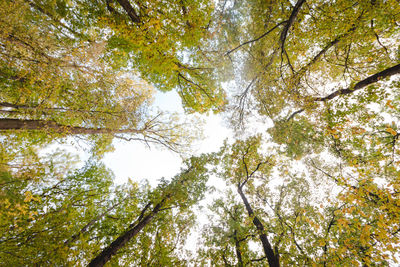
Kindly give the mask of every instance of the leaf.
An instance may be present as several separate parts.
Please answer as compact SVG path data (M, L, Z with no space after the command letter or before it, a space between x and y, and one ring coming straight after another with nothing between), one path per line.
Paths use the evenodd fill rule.
M392 109L396 108L391 104L393 102L391 100L387 100L386 105L387 106L391 108Z
M25 197L24 202L30 202L33 198L33 196L31 192L29 191L27 191L24 193Z
M398 135L397 134L397 132L393 129L389 127L387 127L386 130L388 132L394 136Z

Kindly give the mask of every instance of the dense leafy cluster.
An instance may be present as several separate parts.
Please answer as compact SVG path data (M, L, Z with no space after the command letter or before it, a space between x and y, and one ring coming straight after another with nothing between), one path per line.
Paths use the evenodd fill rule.
M348 1L290 0L209 1L205 0L5 0L0 7L0 208L0 266L85 266L210 266L395 266L399 259L400 241L400 159L399 155L400 79L400 3L395 0ZM186 113L221 113L236 134L213 153L196 156L184 155L182 171L171 179L162 178L157 186L130 180L124 185L115 185L113 174L100 161L103 154L111 150L114 139L158 144L178 153L190 151L190 143L198 134L195 122L187 123L176 114L168 114L151 107L155 90L178 92ZM199 218L195 208L205 196L210 196L203 211L210 219L201 226L197 251L184 249ZM63 144L71 141L76 144L89 143L89 158L85 164L63 150ZM257 121L269 126L268 130L255 135L250 124ZM215 193L207 183L211 179L220 180L225 185Z

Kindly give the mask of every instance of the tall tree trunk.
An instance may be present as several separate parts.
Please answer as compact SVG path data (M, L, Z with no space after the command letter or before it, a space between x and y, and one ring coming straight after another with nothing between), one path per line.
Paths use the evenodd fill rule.
M140 133L140 130L132 129L121 129L99 128L92 128L75 126L65 125L59 124L53 121L39 120L10 119L0 119L0 131L17 130L48 130L52 131L56 133L64 133L73 135L82 134L98 134L135 133Z
M119 111L121 112L116 112L97 110L93 110L80 108L70 109L72 108L58 107L42 107L38 105L27 105L15 104L7 102L0 102L0 112L4 112L15 113L19 112L16 110L40 110L41 112L46 111L63 113L61 112L71 112L89 114L101 114L117 116L127 112ZM1 109L2 108L7 108L7 110Z
M88 267L99 267L104 266L104 264L108 262L114 254L116 254L118 250L122 248L143 229L146 225L150 223L154 217L161 209L164 201L159 202L150 213L142 218L142 220L138 221L136 225L121 235L115 240L91 261L88 265Z
M249 217L253 217L253 223L256 227L266 256L270 267L278 267L280 266L279 261L279 257L277 253L275 254L270 243L266 234L265 231L263 224L255 214L245 195L242 190L242 186L238 186L238 192L241 197L249 216Z

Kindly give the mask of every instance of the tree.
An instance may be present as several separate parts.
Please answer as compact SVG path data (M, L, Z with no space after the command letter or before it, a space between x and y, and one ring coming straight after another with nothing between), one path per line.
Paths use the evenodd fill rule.
M83 265L98 266L99 262L105 263L114 255L112 262L146 264L169 264L184 265L185 260L175 253L176 249L181 247L194 219L191 207L203 196L206 189L207 176L205 166L208 159L202 157L186 160L186 168L171 181L161 180L157 189L144 184L140 187L134 181L120 187L112 184L112 173L101 165L89 163L81 169L66 173L61 164L55 165L35 181L18 179L7 172L2 173L1 226L5 233L0 240L1 254L1 263L8 265L42 264ZM114 249L111 254L107 254L110 247ZM125 240L116 246L120 239ZM126 239L131 232L135 233ZM129 241L134 237L135 242Z
M394 2L371 1L367 2L336 1L331 3L299 0L294 2L255 1L222 5L221 11L231 19L222 20L221 42L211 47L219 50L219 56L225 51L225 58L233 64L236 83L240 90L231 104L232 122L237 132L256 110L262 121L273 120L274 124L268 131L271 138L266 141L278 150L269 152L277 159L270 172L259 169L269 159L261 153L260 142L253 138L226 146L221 159L224 170L221 175L238 192L236 204L226 204L225 209L232 210L239 201L248 215L253 231L257 231L258 251L263 250L265 259L270 266L285 265L333 265L338 264L371 266L375 264L386 265L396 260L395 250L398 245L398 228L394 222L398 217L397 195L398 157L397 139L398 133L398 76L400 69L398 63L398 4ZM213 242L208 250L225 252L227 247L235 247L234 239L225 239L225 243ZM331 193L325 195L325 201L313 197L312 192L328 191L321 184L329 183ZM221 240L222 232L214 232L213 240ZM309 167L302 176L299 169L302 165ZM240 262L231 253L228 262ZM256 252L243 249L242 253L249 255ZM218 218L228 221L225 213Z
M214 173L227 182L226 192L210 205L211 218L203 231L203 245L196 260L199 265L320 266L386 266L396 262L400 245L399 174L399 49L398 44L400 7L396 1L359 1L339 0L331 2L315 0L279 1L163 1L108 0L102 1L73 0L69 1L7 0L0 10L0 114L0 168L4 189L1 193L1 226L6 234L0 241L0 251L7 265L45 264L102 266L106 263L167 266L187 266L188 258L182 255L183 238L189 233L196 217L191 208L205 195L209 164L213 166ZM149 111L153 86L162 91L178 90L187 112L224 111L225 95L231 96L228 113L237 138L232 144L225 143L219 153L189 158L182 172L170 181L162 179L156 188L131 182L119 187L112 185L109 171L93 161L83 169L74 171L38 154L43 145L61 137L72 135L91 141L97 156L109 148L113 138L156 142L176 151L186 129ZM259 135L242 139L254 116L265 122L273 122L263 138ZM56 155L66 163L72 160Z
M225 50L225 58L231 60L235 72L237 84L241 87L232 106L235 116L241 123L244 119L243 115L250 113L252 109L256 109L258 113L277 121L291 118L300 111L306 111L308 116L319 120L327 105L334 105L360 94L359 90L368 90L369 94L386 90L386 84L381 81L400 73L396 37L398 33L398 4L394 1L373 1L360 3L346 0L329 3L322 1L304 1L300 0L293 4L289 1L276 3L271 1L252 1L245 4L224 5L223 11L227 14L232 14L229 19L220 22L226 30L222 30L220 38L227 42L230 48L226 50L226 44L221 44L218 49Z
M53 154L49 163L43 162L46 168L40 169L36 167L36 173L31 173L37 177L30 178L27 171L18 173L3 171L1 175L2 184L1 197L1 227L4 234L0 240L1 252L0 256L2 264L7 265L48 264L62 264L75 260L80 255L85 255L81 252L90 241L81 235L90 230L105 218L92 219L106 209L111 210L108 205L113 206L122 199L117 196L112 201L112 174L103 166L90 163L79 170L71 171L62 162L69 159L61 154ZM92 223L85 224L93 219Z
M205 176L199 174L201 167L195 166L197 178L190 171L183 176L197 179L194 188L185 188L191 181L168 185L164 180L156 190L131 188L125 193L123 188L110 189L109 173L93 169L69 175L64 173L59 181L52 177L53 163L42 163L44 158L38 156L38 150L55 139L72 135L91 141L97 156L108 150L114 137L160 144L178 152L190 138L187 132L183 135L181 126L174 116L167 118L160 113L152 114L149 110L153 89L149 81L165 92L177 88L189 111L219 111L224 101L224 93L217 88L212 78L212 68L199 66L195 47L204 38L210 6L204 1L185 3L181 1L148 2L106 1L102 3L90 1L5 1L0 10L2 18L0 36L2 50L0 58L0 126L2 146L1 170L8 186L15 186L3 200L4 206L18 211L8 214L4 222L5 229L19 228L3 240L4 251L14 254L9 260L10 265L31 263L44 264L84 264L102 242L111 242L117 231L131 224L135 215L139 217L139 228L146 225L149 232L136 238L139 244L156 247L157 251L149 253L156 258L147 259L146 251L129 257L124 254L113 257L120 262L127 261L164 264L182 262L173 252L178 244L182 242L181 235L186 234L193 218L184 208L198 199L204 190ZM150 227L148 222L140 224L140 210L149 219L147 212L151 205L157 206L157 200L161 204L178 204L157 210L157 216L150 216L154 226ZM106 187L104 194L93 193L91 187ZM56 242L39 250L38 245L48 244L52 240ZM28 251L35 258L19 257ZM134 194L133 200L126 200L125 194ZM125 242L118 252L126 250L128 246ZM25 150L15 147L21 144L27 145ZM147 238L153 230L155 238ZM46 201L40 201L42 195L47 196ZM179 206L178 218L173 216ZM21 226L13 226L16 219ZM59 237L52 231L60 231ZM35 159L39 162L29 166ZM71 228L66 222L73 222ZM18 250L16 244L23 245Z
M119 0L115 1L107 1L107 8L109 12L105 14L106 18L105 26L113 31L113 35L109 40L109 48L117 50L112 60L125 62L131 60L140 73L160 90L167 91L175 88L181 97L184 108L190 112L204 112L211 110L216 112L221 111L225 100L225 92L219 88L213 73L216 71L215 66L208 64L207 60L203 57L198 47L203 42L209 38L208 33L212 10L212 3L204 0L188 1L134 1Z
M205 265L210 264L214 266L235 266L243 266L255 264L263 261L265 257L260 256L255 252L250 249L250 242L256 240L257 235L248 220L243 206L235 201L233 193L228 191L227 196L216 200L209 206L209 210L213 212L209 217L209 223L203 227L202 236L203 247L200 250L198 260L200 265Z
M258 216L256 215L252 206L249 202L244 190L247 183L252 183L251 179L258 170L268 172L268 168L266 168L272 159L270 158L265 159L260 155L257 154L257 145L260 145L261 138L259 136L249 140L247 145L246 142L237 141L235 147L232 147L232 152L233 156L228 156L223 159L224 167L225 177L232 177L230 183L234 184L241 199L248 215L252 220L253 225L256 227L257 231L256 231L267 259L270 266L279 266L279 256L277 248L272 246L265 232L265 227Z
M1 41L4 48L1 58L1 82L0 105L0 132L15 134L23 131L36 132L32 138L39 140L38 133L42 133L42 140L52 140L56 137L64 137L68 135L77 135L91 141L100 154L109 148L114 137L130 140L139 140L149 143L158 143L174 150L179 150L180 145L186 146L186 140L180 132L180 125L173 116L169 117L149 110L153 92L152 86L142 79L139 74L131 74L122 70L123 64L117 65L104 57L108 53L106 40L102 40L103 36L85 33L88 21L84 21L73 30L61 23L62 17L57 11L69 16L70 8L57 6L53 11L49 11L51 6L42 7L40 3L22 1L12 2L7 1L1 11L3 15ZM68 21L68 25L76 25L72 21ZM58 8L67 8L64 13ZM77 12L83 12L80 5ZM85 32L76 34L80 29ZM91 27L96 27L94 23Z
M370 266L374 264L387 265L392 261L396 261L396 249L399 245L399 234L397 222L399 218L397 194L390 187L376 183L373 179L376 174L365 163L358 166L337 166L329 162L325 163L314 156L307 158L308 169L299 167L299 163L292 162L270 150L266 156L262 153L260 137L252 137L243 141L236 141L232 146L226 145L221 152L221 177L226 180L227 184L237 191L237 197L235 201L228 195L227 200L218 200L212 205L216 217L206 228L212 231L206 231L207 239L212 240L204 244L206 248L203 257L216 250L220 252L227 263L236 262L240 265L240 259L247 259L248 264L268 262L269 266L316 265L361 265ZM227 248L237 248L241 252L236 254ZM248 246L253 240L258 242L259 246ZM234 232L240 233L240 237L235 241ZM324 164L331 164L330 168ZM240 240L241 245L236 244Z
M199 158L192 158L186 162L186 169L181 174L177 176L169 183L161 183L159 189L154 191L152 197L142 210L137 220L129 225L122 234L121 234L110 244L106 247L94 258L90 262L88 266L102 266L110 260L113 255L114 255L132 239L136 237L160 212L174 208L182 209L184 211L199 200L203 196L207 179L205 165L207 162L207 157L204 156Z
M125 0L96 2L90 1L59 1L53 2L34 0L22 0L15 2L7 2L8 6L4 6L4 13L11 9L14 13L4 14L5 18L10 19L4 32L3 42L19 43L24 49L42 56L41 60L23 57L33 63L54 63L62 61L62 66L73 70L79 69L87 74L99 73L104 74L121 70L133 72L162 91L177 89L186 107L190 111L204 112L212 109L218 111L224 100L223 91L216 87L212 74L213 69L206 66L201 66L200 58L196 54L197 47L207 36L207 27L212 9L209 1L129 1ZM32 25L29 30L32 36L38 37L35 42L25 36L19 36L20 30L17 25L23 28ZM5 50L5 55L20 58L14 49ZM49 37L42 32L51 33L50 38L57 43L57 47L49 46ZM17 14L22 14L23 22L16 21ZM106 65L95 66L99 63ZM10 32L9 28L15 29Z

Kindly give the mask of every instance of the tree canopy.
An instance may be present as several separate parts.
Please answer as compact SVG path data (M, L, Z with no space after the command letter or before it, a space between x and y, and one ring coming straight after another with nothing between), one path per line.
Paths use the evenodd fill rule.
M394 266L399 262L400 238L400 162L398 141L400 134L400 4L398 0L336 1L304 0L291 1L183 0L5 0L0 7L0 226L0 266L50 265L103 266ZM163 147L180 154L183 160L181 172L171 178L161 178L154 187L149 181L131 179L123 184L116 184L114 175L101 160L103 155L112 150L114 139ZM199 155L191 150L191 142L201 138L201 123L189 115L218 113L235 133L213 152ZM172 90L179 94L185 114L170 114L152 105L156 93ZM67 153L63 145L72 140L75 145L89 144L88 159L82 163L76 153ZM221 188L212 188L213 181L220 181ZM199 223L200 213L209 218ZM197 236L197 246L189 243Z

